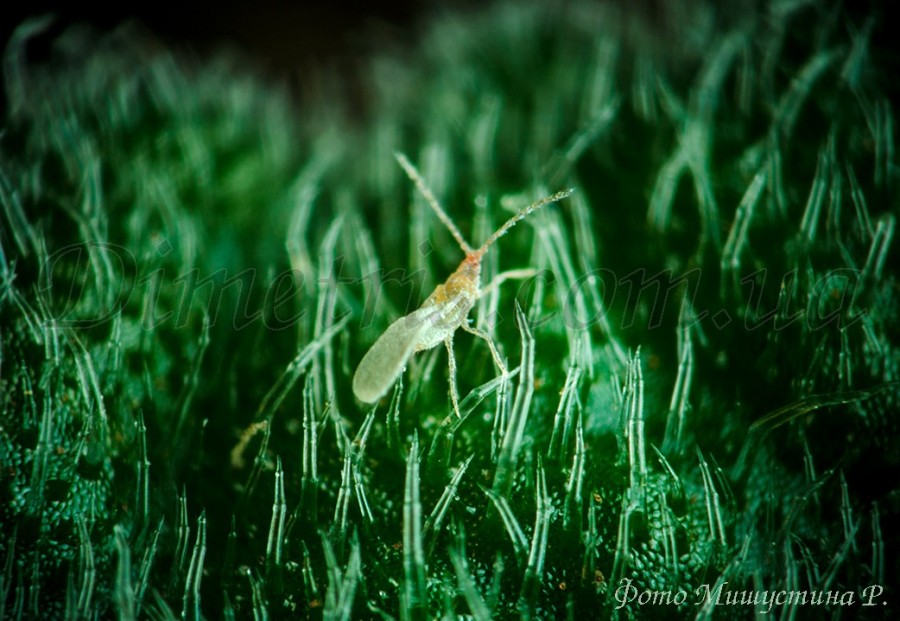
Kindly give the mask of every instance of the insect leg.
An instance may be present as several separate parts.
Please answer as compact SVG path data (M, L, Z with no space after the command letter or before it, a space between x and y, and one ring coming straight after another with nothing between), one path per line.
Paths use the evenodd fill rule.
M457 418L462 419L459 407L459 401L456 378L457 374L457 368L453 345L453 335L452 333L443 341L448 352L449 372L449 377L448 381L452 405Z
M483 297L489 294L507 280L516 279L526 279L535 276L539 270L527 268L522 269L508 270L497 275L480 292L479 297Z
M479 329L463 323L460 327L464 330L486 341L496 364L504 376L508 375L508 371L507 368L502 360L496 347L489 335L485 332Z

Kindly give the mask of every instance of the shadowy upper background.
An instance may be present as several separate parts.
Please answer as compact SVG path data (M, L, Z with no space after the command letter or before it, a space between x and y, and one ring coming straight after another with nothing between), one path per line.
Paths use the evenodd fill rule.
M57 16L56 29L61 30L74 23L87 23L106 31L123 22L136 19L165 42L190 49L202 54L225 46L241 50L276 72L289 74L309 64L353 53L358 42L348 35L370 25L402 33L427 7L427 3L410 0L383 0L371 2L360 0L339 0L322 3L269 0L253 3L224 0L211 9L192 2L126 3L101 6L89 3L31 2L17 3L2 10L0 36L4 46L15 28L26 18L50 13Z
M286 78L294 85L310 70L323 67L338 70L352 66L354 60L368 55L386 41L396 44L414 40L417 24L433 13L475 10L487 3L483 0L333 0L323 3L282 0L264 0L254 3L226 0L216 3L214 8L186 0L182 2L146 2L111 4L50 2L46 1L10 3L0 11L0 45L3 49L17 26L30 17L52 14L57 19L45 38L50 41L72 24L88 24L103 32L129 21L138 21L163 42L202 56L223 49L237 50L277 76ZM643 0L638 3L627 0L606 0L619 6L621 15L642 23L655 33L652 41L662 45L677 44L680 17L691 14L690 6L699 0ZM843 12L876 18L872 39L873 47L886 51L892 67L900 67L900 57L891 25L898 12L892 0L859 0L849 3L836 1L835 6L843 5ZM720 17L729 21L760 7L756 0L731 0L715 8ZM569 3L558 0L560 11ZM888 89L895 95L897 86Z
M234 51L252 60L263 70L288 81L295 88L311 70L326 68L341 72L376 48L379 39L400 42L411 39L415 23L433 8L432 3L413 0L338 0L322 3L269 0L253 3L224 0L211 9L189 1L179 3L163 2L116 3L104 6L88 3L36 2L12 3L0 11L0 46L4 49L16 28L26 19L49 14L55 17L52 27L29 46L29 52L39 61L42 53L41 44L51 42L71 25L87 25L106 33L120 24L137 21L162 42L176 49L203 57L224 49ZM5 92L0 110L5 114ZM461 6L466 3L454 2L451 6Z

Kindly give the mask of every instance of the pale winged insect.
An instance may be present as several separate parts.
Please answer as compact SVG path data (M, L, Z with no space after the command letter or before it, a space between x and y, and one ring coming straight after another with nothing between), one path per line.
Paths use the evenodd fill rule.
M384 396L403 371L409 359L414 353L431 349L443 342L448 351L450 396L455 413L460 416L456 381L456 363L453 348L453 338L457 329L461 328L486 341L495 362L503 375L508 372L493 342L485 332L469 325L468 313L478 299L508 279L528 277L533 274L533 270L514 270L501 273L482 291L480 285L481 260L492 244L518 222L539 208L569 196L572 190L559 192L536 201L505 222L477 250L471 247L437 201L415 168L403 154L396 154L399 163L466 255L456 271L428 297L419 309L397 320L382 334L365 355L358 366L353 379L353 391L356 398L365 403L374 403Z

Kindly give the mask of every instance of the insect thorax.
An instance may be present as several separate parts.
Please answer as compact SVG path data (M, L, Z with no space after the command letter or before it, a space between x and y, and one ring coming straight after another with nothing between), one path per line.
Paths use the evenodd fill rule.
M416 352L430 349L441 343L465 322L471 309L477 300L479 293L480 263L466 259L444 284L438 285L421 308L434 308L434 314L427 319L433 324L425 332L416 348Z

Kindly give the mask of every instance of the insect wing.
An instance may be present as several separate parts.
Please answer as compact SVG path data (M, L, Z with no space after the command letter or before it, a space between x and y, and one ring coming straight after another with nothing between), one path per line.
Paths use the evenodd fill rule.
M373 403L381 398L397 380L424 334L431 326L436 316L433 308L421 308L406 316L400 318L390 325L364 356L356 370L353 380L353 391L356 398L365 403Z

